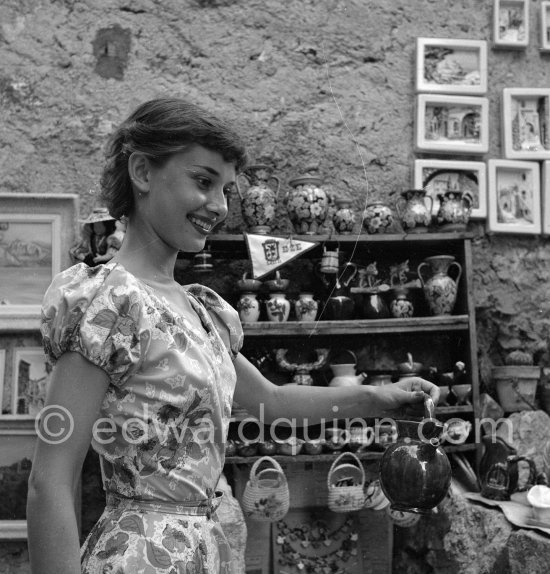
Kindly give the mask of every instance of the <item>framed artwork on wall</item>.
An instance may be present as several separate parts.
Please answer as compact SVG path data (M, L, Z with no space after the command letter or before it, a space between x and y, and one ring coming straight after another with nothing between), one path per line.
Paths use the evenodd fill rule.
M541 2L540 11L540 51L550 51L550 1L546 0Z
M538 234L542 233L541 215L540 169L538 162L532 162L498 159L488 160L488 219L487 224L489 232L499 232L521 234Z
M27 487L36 439L36 432L34 428L34 421L0 421L0 492L2 492L2 500L0 504L0 540L27 540L26 508L27 496Z
M427 38L417 38L416 63L416 88L418 92L445 93L481 95L487 92L487 42L483 40L462 40Z
M502 143L505 159L550 159L550 136L548 132L550 125L550 88L504 88L502 94L502 111L503 115L502 138Z
M427 196L432 197L432 216L436 215L439 209L439 202L438 195L450 190L458 190L469 193L473 199L473 206L470 219L483 219L487 217L486 165L484 162L466 161L420 159L414 161L414 189L425 189Z
M3 279L0 283L0 319L5 319L34 316L38 317L43 296L54 275L72 264L68 250L75 240L78 211L78 196L71 194L0 194L0 275Z
M493 45L495 48L516 49L525 49L529 41L529 6L527 0L493 0Z
M541 175L542 214L542 232L546 235L550 235L550 160L546 160L542 162Z
M488 152L488 115L489 101L486 97L420 94L417 97L416 124L416 149L421 152L426 151L444 153L482 154Z

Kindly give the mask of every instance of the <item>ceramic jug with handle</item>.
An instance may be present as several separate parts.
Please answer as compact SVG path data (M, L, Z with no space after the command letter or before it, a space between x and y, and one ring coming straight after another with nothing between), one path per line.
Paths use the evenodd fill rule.
M347 352L352 355L354 359L353 363L330 364L330 367L333 372L333 377L329 383L329 386L333 387L352 386L361 385L367 377L366 373L362 372L356 376L356 365L357 361L356 356L351 350Z

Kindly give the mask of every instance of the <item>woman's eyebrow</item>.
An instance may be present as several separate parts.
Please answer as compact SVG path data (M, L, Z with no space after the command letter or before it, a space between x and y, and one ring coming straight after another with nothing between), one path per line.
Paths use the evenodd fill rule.
M193 164L194 166L202 169L206 171L215 176L219 177L220 175L217 171L209 166L196 164Z

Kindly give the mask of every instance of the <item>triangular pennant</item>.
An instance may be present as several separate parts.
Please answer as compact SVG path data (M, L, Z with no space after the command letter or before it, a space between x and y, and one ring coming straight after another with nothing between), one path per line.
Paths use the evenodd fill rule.
M302 255L317 245L319 242L312 242L293 239L292 237L283 237L249 234L244 232L250 259L252 264L253 278L258 279L272 272L292 260Z

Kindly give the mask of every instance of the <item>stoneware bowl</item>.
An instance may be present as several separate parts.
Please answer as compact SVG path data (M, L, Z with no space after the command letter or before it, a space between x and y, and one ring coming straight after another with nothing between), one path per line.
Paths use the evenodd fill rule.
M527 501L531 504L533 512L533 516L537 521L546 522L550 525L550 488L545 485L535 485L528 490L527 497Z
M290 437L289 439L283 440L279 440L275 441L277 444L277 453L283 455L291 456L295 456L299 454L303 448L304 440L294 437Z
M303 446L302 453L309 455L317 455L322 453L325 441L325 440L320 438L318 439L309 439L305 441Z

